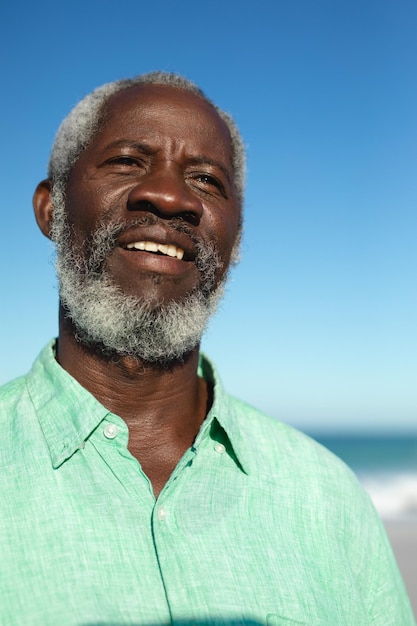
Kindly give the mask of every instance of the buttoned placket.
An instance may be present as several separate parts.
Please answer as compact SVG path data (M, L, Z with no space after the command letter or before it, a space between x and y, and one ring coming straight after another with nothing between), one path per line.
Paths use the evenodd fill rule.
M152 523L155 531L155 523L157 528L159 522L167 522L169 517L169 513L173 513L170 501L172 500L171 496L178 480L186 468L191 468L197 450L193 445L184 455L172 474L156 500L152 518Z
M199 462L221 464L226 450L225 445L212 439L209 433L210 424L206 424L198 436L195 444L185 453L157 498L155 499L150 482L138 463L134 472L133 456L130 458L132 464L127 463L130 456L127 450L127 427L121 419L109 414L97 431L106 461L117 477L122 476L126 488L135 498L136 503L149 512L151 525L151 540L158 564L162 584L165 590L167 605L172 616L180 615L186 601L188 583L180 587L172 581L178 564L172 562L172 547L179 541L180 545L184 542L183 531L178 525L177 507L181 506L182 485L189 481L187 490L193 479L191 475ZM142 481L138 481L139 473L148 482L149 488L146 495L139 485L145 486ZM121 442L126 436L126 444Z
M189 601L188 593L191 587L196 588L200 584L204 586L204 581L187 580L183 575L182 584L178 585L179 575L178 568L184 567L181 558L178 562L171 557L173 553L186 550L187 541L186 537L189 530L178 526L182 517L183 511L176 509L182 506L181 496L182 492L182 485L186 486L188 493L194 479L190 474L194 471L201 472L200 463L223 464L223 458L226 451L225 445L212 439L206 429L197 439L197 443L184 456L161 493L156 503L152 519L152 531L155 551L159 566L162 582L165 588L168 605L173 620L181 618L185 607ZM204 525L204 517L200 522ZM183 481L189 481L187 486ZM193 558L192 552L188 558Z

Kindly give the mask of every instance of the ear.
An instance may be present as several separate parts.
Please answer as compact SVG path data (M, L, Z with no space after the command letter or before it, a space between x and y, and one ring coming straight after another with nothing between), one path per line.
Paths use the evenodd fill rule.
M42 232L46 237L50 238L50 234L52 217L51 186L51 182L49 179L45 179L38 184L33 196L33 206L36 220L39 227Z

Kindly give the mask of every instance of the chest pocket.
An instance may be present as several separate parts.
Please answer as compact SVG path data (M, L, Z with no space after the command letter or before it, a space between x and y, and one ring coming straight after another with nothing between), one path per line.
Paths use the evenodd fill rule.
M274 614L267 614L267 626L309 626L304 622L303 622L284 617Z

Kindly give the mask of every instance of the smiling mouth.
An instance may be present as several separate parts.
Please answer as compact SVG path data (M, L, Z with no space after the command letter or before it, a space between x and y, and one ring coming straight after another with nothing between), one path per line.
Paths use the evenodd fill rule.
M180 260L183 260L185 253L183 249L176 246L172 244L164 244L151 241L138 241L126 244L125 248L130 251L143 251L161 255L166 256Z

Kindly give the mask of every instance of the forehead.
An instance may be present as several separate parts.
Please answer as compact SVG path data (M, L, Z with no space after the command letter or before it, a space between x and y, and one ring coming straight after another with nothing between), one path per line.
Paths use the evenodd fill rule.
M200 149L216 150L226 156L232 161L232 149L229 129L212 105L196 94L183 89L164 85L139 85L127 89L112 96L108 101L106 105L102 126L95 140L102 140L110 136L114 139L123 139L124 134L143 135L168 136L182 140L191 146L194 145Z

